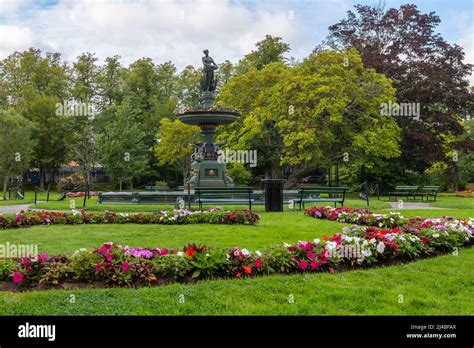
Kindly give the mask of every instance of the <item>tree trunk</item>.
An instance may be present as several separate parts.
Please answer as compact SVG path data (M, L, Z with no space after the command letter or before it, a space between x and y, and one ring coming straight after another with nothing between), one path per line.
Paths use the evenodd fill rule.
M123 183L122 179L119 179L119 191L122 192L122 183Z
M133 191L133 179L131 179L130 184L130 191Z
M41 190L44 190L44 188L45 174L44 170L40 169L39 177L40 176L39 186Z
M3 200L6 200L6 196L7 188L8 179L6 176L3 180Z

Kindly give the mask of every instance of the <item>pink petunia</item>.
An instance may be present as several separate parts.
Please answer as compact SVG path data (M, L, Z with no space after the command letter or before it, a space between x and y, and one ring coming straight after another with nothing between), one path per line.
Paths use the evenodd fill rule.
M24 278L24 275L21 273L15 273L12 278L14 283L17 284L23 282Z
M308 267L308 262L304 261L300 261L299 266L300 269L302 270L306 270Z
M307 257L312 260L314 260L316 256L313 252L309 251L307 254Z

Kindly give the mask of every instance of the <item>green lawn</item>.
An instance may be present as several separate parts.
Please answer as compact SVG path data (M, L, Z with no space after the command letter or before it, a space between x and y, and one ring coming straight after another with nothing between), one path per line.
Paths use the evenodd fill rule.
M156 288L127 289L121 288L105 289L59 290L16 293L0 292L0 313L7 315L474 315L474 301L471 296L474 283L474 249L462 249L458 256L448 255L396 266L335 274L315 274L283 276L271 276L242 280L224 280L208 281L190 285L174 284ZM71 295L75 296L75 303L70 303ZM184 303L180 303L180 295L184 295Z
M174 284L156 288L129 289L125 288L39 291L18 293L0 291L0 313L19 315L68 315L72 314L95 315L304 315L456 315L464 314L474 315L474 301L471 294L474 283L474 249L462 249L458 256L448 255L390 267L336 274L279 275L242 280L225 280L207 281L194 284ZM344 224L305 217L302 212L286 212L282 213L261 213L262 221L256 226L198 225L98 225L44 226L22 229L0 230L0 243L39 244L39 250L52 254L65 253L69 254L80 247L97 247L101 242L111 241L132 246L180 247L189 242L203 243L216 246L239 246L254 250L261 250L268 246L284 242L293 243L299 240L309 240L340 231ZM422 216L433 217L448 215L460 218L467 218L474 215L471 209L450 210L406 210L401 213L408 217ZM185 304L177 302L181 293L185 296ZM69 303L71 293L75 295L76 303ZM288 303L289 296L294 296L294 303ZM399 303L399 295L403 295L403 303Z

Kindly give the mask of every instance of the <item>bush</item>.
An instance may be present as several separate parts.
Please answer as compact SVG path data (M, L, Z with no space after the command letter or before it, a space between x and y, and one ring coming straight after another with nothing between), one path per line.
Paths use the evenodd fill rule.
M84 191L84 183L85 179L83 175L79 173L74 173L74 174L60 178L57 184L58 189L60 192L73 191L80 190Z
M8 280L9 277L11 272L12 272L15 267L15 264L13 260L7 259L0 259L0 281L4 281Z

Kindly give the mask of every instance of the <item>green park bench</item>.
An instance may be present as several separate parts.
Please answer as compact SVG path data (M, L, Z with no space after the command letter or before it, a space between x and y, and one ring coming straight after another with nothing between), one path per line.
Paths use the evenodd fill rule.
M421 200L423 201L423 198L426 197L426 202L430 201L429 200L429 197L433 197L433 201L436 201L438 192L439 192L440 188L440 186L424 186L419 192L415 192L414 194L416 198L416 196L421 196Z
M414 199L415 201L417 191L418 191L419 186L396 186L394 191L388 192L388 196L389 201L393 196L395 199L400 196L404 198L405 196L408 201L410 197Z
M299 206L299 210L304 209L305 202L330 202L334 203L335 208L337 203L344 205L345 198L348 188L346 187L320 187L308 185L301 185L298 192L298 198L293 199L294 205L294 210L297 203ZM327 197L322 197L321 195L325 195Z
M197 202L200 210L204 204L235 204L237 205L242 204L248 204L249 210L253 209L252 208L253 198L253 189L250 187L226 188L204 188L195 188L195 202Z

